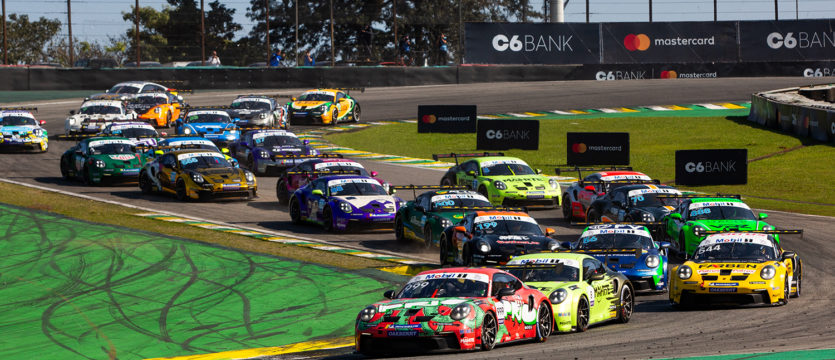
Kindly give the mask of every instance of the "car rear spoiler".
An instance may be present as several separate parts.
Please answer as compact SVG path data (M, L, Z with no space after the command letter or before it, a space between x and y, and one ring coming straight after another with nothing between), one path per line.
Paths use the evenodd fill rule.
M306 159L329 158L343 158L342 154L326 153L315 155L306 155L286 154L280 155L282 154L276 154L272 155L272 159Z
M365 89L364 87L348 87L346 88L336 88L336 90L339 90L344 91L349 94L350 94L350 91L359 91L362 93L364 93Z
M678 195L670 194L660 194L656 195L656 198L684 198L688 199L695 198L729 198L740 199L743 197L738 194L725 194L717 193L715 194L682 194Z
M465 190L469 189L465 186L451 185L396 185L390 187L390 190L412 190L415 198L417 197L416 192L418 190Z
M482 153L459 153L437 154L432 155L433 160L437 161L442 158L454 158L457 166L458 164L458 157L475 157L498 156L505 156L503 152L489 153L491 152L484 152Z
M629 180L631 179L622 179L624 180L596 181L588 181L580 180L577 182L583 185L594 184L608 185L606 184L626 184L633 185L644 184L661 185L660 180L654 179L649 180L639 179Z
M590 167L578 167L576 166L572 168L570 167L559 167L555 168L555 174L560 176L562 172L578 172L578 178L582 177L581 176L581 172L589 172L612 171L631 171L634 169L630 166L624 167L611 166L613 167L602 167L598 168Z
M792 235L801 235L801 238L803 238L804 231L801 229L774 229L772 230L709 230L701 232L707 235L718 234L741 233L769 234Z
M286 171L285 174L290 175L305 175L316 176L339 175L359 175L363 172L357 169L358 170L335 170L326 172L324 171Z
M38 112L38 108L36 107L0 107L0 111L31 111Z
M127 96L122 94L104 93L98 93L85 97L83 101L96 100L113 100L126 102L129 100Z
M512 211L523 212L528 213L528 207L508 207L496 206L492 207L484 206L477 207L475 206L469 207L447 206L440 206L435 208L438 210L450 211L474 212L475 211Z

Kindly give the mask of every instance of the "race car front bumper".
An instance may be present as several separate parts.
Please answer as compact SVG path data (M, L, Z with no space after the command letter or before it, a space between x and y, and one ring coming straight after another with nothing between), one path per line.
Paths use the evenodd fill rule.
M193 199L208 198L212 198L216 199L223 198L245 198L254 197L257 192L257 185L239 184L231 184L205 183L199 188L189 189L187 195Z
M650 275L641 275L624 273L633 285L636 292L661 292L666 290L666 284L663 277L659 277Z
M490 200L493 204L509 207L516 207L520 206L533 207L544 207L551 208L560 206L560 189L539 190L521 191L508 189L502 193L490 194Z
M396 212L380 212L376 213L354 212L350 214L346 214L338 210L335 214L334 227L339 230L345 230L351 227L383 228L390 229L393 227Z
M678 304L759 304L773 304L779 302L783 295L783 280L776 277L769 281L682 281L671 282L670 295L670 300Z
M326 122L322 113L309 111L294 111L290 112L291 116L288 120L291 124L295 125L316 124L330 124L330 121Z
M29 149L44 150L47 148L48 140L47 138L32 137L28 136L23 137L5 136L0 136L0 149L4 150L7 149L11 150L18 149Z
M99 183L107 181L114 182L134 182L138 180L139 175L141 168L105 168L99 171L92 171L90 179L93 183Z
M394 329L382 324L370 327L356 329L355 342L356 350L368 353L378 352L383 353L424 352L428 351L449 349L458 350L470 350L475 349L481 332L457 322L443 324L443 332L433 332L425 331L422 326L406 327L411 325L394 325L403 327Z

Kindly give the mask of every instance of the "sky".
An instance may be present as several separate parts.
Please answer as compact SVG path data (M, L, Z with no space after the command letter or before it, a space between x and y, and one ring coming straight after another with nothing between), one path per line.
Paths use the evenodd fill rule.
M122 20L122 12L128 12L136 0L71 0L73 36L82 41L107 43L109 37L117 37L133 25ZM588 0L590 4L590 22L637 22L648 21L648 5L650 0ZM713 21L713 0L651 0L653 5L653 21ZM774 16L774 0L718 0L718 20L772 20ZM6 0L6 13L28 14L30 19L39 17L56 18L64 23L61 34L67 36L67 0ZM835 0L778 0L779 16L780 20L795 19L835 18ZM238 33L238 37L246 35L253 24L245 15L251 0L221 0L227 7L236 9L235 20L245 29ZM568 4L565 10L565 22L585 22L585 0L567 0ZM150 6L161 10L167 2L163 0L140 0L140 6ZM531 4L540 10L545 0L530 0ZM206 0L206 7L211 0Z

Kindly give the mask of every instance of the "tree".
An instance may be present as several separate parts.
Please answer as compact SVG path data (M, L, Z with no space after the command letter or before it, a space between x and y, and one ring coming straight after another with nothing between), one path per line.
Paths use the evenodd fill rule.
M158 11L151 7L139 7L139 22L140 26L139 37L141 56L141 61L166 61L160 59L160 56L168 44L168 39L159 32L158 29L168 23L170 19L167 12L163 11ZM128 58L135 56L136 48L135 40L136 30L134 26L127 30L125 35L116 41L124 41L128 46ZM123 18L126 22L133 23L135 19L134 7L131 7L131 12L127 12L123 13Z
M43 61L48 61L49 57L47 53L46 45L54 38L61 28L61 21L56 19L49 19L41 17L35 22L30 21L28 15L24 15L10 14L7 21L8 53L9 62L13 64L30 64Z

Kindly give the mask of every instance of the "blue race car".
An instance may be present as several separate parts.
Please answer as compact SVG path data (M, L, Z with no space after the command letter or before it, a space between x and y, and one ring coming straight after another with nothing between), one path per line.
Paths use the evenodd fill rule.
M193 107L185 109L182 116L175 122L176 134L181 135L192 135L204 137L222 146L239 140L241 134L239 128L232 120L227 112L223 110L219 110L220 107L202 107L198 108Z
M654 241L647 227L642 225L622 224L591 225L585 229L580 238L571 251L577 253L583 253L595 257L613 270L623 274L631 281L636 292L640 291L649 292L661 292L666 291L668 282L667 273L668 260L667 253L670 244L665 242L658 242Z
M46 130L41 125L45 124L44 120L37 121L29 110L37 111L37 108L0 108L0 149L26 149L31 148L42 152L46 152L48 148L48 135Z
M246 168L257 174L262 174L271 169L280 172L308 160L310 156L314 156L319 154L318 150L309 145L307 140L301 141L294 133L284 130L269 129L271 130L255 130L246 132L239 141L230 144L230 151L233 157L244 164ZM298 157L300 154L307 157Z
M294 192L290 200L289 210L291 219L295 224L305 221L321 224L328 231L345 231L351 226L362 225L374 227L392 227L396 214L402 203L402 199L388 194L377 179L365 176L346 175L320 177Z

